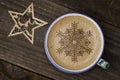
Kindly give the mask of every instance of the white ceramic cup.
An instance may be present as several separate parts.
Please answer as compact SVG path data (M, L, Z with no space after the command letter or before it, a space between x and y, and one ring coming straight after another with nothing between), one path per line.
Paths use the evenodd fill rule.
M64 72L74 74L81 73L87 71L93 67L97 64L98 65L104 69L108 69L109 67L109 63L103 59L101 59L102 53L103 53L104 45L104 40L103 33L100 28L99 26L94 20L87 16L79 13L67 13L69 14L65 14L61 16L54 20L52 24L50 26L46 34L44 44L44 48L47 56L51 63L58 69ZM49 33L52 27L56 22L65 17L70 16L74 16L75 15L84 17L89 20L95 24L100 34L101 40L101 46L100 51L95 61L90 65L82 69L78 70L70 70L63 67L57 64L53 59L50 54L48 50L47 43Z

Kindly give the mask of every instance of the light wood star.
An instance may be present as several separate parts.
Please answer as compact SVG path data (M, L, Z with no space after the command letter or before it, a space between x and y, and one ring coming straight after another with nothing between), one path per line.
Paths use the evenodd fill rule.
M19 35L20 34L24 34L24 35L30 42L31 43L33 44L34 42L34 33L35 29L36 29L45 25L48 24L47 22L37 18L34 16L34 12L33 3L31 3L26 10L22 13L17 12L13 11L8 10L10 11L8 11L10 15L15 23L15 24L8 36L8 37L13 36Z

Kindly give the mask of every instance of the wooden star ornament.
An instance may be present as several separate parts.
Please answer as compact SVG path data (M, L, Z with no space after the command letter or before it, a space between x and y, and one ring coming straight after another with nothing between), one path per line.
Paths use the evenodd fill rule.
M34 12L33 3L31 3L26 10L22 13L17 12L13 11L8 10L10 11L8 11L10 15L15 23L15 24L8 36L8 37L15 36L21 34L23 34L30 42L31 43L33 44L34 42L34 33L35 29L36 29L45 25L49 23L47 22L37 18L34 16Z

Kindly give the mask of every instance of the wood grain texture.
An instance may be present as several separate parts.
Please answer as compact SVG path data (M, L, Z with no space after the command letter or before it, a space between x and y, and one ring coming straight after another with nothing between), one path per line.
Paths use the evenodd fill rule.
M10 63L6 62L2 60L0 60L0 80L51 80L51 79L44 77L46 76L38 75L22 68L14 65Z
M120 68L119 70L120 64L119 65L120 58L120 34L119 17L120 19L119 10L120 10L119 3L120 5L119 0L115 0L119 2L116 2L108 0L108 2L103 0L98 2L93 0L87 2L85 1L78 0L78 2L74 0L67 0L69 1L61 0L13 0L2 0L0 3L0 13L1 11L0 20L1 20L0 25L0 59L2 59L11 63L19 66L39 74L41 74L52 79L61 80L86 80L90 79L95 80L119 80L120 78ZM103 31L105 38L105 47L103 56L106 60L110 62L111 66L108 70L104 70L96 66L92 69L87 72L81 74L73 75L64 73L58 70L54 67L51 64L48 60L45 54L44 47L44 37L47 30L52 21L59 16L69 12L79 12L84 13L88 15L98 22L98 23ZM23 35L16 36L12 37L8 37L8 35L10 31L14 25L14 23L11 18L8 12L8 10L12 10L20 12L23 12L32 2L34 3L35 13L35 17L39 18L48 22L49 22L49 24L36 30L35 33L35 44L31 45ZM111 8L110 9L110 4L112 4Z
M101 21L103 21L109 24L119 27L119 20L120 14L119 16L120 10L120 5L119 7L120 3L120 0L99 0L101 1L91 0L84 1L82 0L83 1L79 0L74 0L76 1L72 0L66 0L68 1L62 0L49 0L51 1L66 7L76 11L79 12L87 14L92 16Z

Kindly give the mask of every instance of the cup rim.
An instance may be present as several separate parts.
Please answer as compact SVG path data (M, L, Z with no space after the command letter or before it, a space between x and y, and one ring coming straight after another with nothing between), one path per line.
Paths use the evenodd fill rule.
M53 65L54 66L58 69L66 73L75 74L82 73L87 71L94 67L97 63L101 57L103 52L104 46L104 38L103 33L100 27L97 22L88 16L84 14L78 13L68 13L64 14L55 19L52 23L53 24L50 24L48 29L45 35L44 46L45 52L47 56L47 57L49 60ZM58 21L63 18L67 16L72 16L73 15L80 16L84 17L93 22L96 26L100 34L102 44L101 42L101 48L98 56L97 57L97 58L93 63L86 67L82 69L78 70L73 70L67 69L57 64L53 59L50 54L48 50L47 43L49 33L53 25Z

